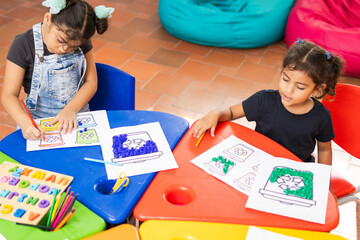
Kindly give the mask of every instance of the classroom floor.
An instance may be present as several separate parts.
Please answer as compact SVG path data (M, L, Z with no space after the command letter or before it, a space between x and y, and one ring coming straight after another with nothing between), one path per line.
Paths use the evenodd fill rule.
M168 34L162 26L158 16L157 8L158 0L88 0L94 6L102 4L116 8L115 12L110 20L110 27L107 32L102 35L96 35L93 39L95 58L96 62L106 63L129 73L136 77L136 110L149 110L166 112L183 117L191 124L210 110L223 105L227 106L242 101L252 94L261 89L270 88L276 89L281 68L282 59L287 49L283 40L266 47L251 49L234 49L218 48L198 45L183 41ZM0 91L2 87L5 69L6 55L14 36L27 30L34 24L42 21L43 15L48 10L41 6L41 0L0 0ZM360 160L352 158L338 147L334 146L334 168L349 179L353 183L359 185ZM355 239L355 203L350 203L340 207L340 224L333 232L349 239ZM17 126L0 105L0 140L15 130ZM360 78L342 77L341 82L360 85ZM253 129L253 124L243 119L236 121ZM24 93L19 97L24 98Z

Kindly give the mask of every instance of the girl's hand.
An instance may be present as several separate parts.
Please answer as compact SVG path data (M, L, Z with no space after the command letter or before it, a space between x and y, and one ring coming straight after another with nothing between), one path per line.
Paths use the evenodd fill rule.
M209 129L211 129L211 136L214 137L215 137L215 130L219 120L220 114L221 113L214 111L212 111L210 112L202 118L197 121L194 125L193 130L193 137L199 138L202 134L204 132Z
M77 125L76 112L64 108L64 109L60 111L57 115L49 124L52 125L58 122L59 122L58 128L58 132L62 132L64 134L71 133L73 129L77 129Z
M30 120L24 124L21 128L22 133L24 138L30 140L37 140L43 136L45 132L42 128L38 126L38 129L34 126Z

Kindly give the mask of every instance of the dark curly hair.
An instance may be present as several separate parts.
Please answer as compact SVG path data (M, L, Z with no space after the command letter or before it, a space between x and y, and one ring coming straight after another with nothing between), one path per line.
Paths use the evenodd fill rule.
M328 53L324 49L313 43L309 41L301 41L293 44L289 49L284 59L283 64L283 69L289 69L290 71L297 70L305 72L313 81L316 85L316 87L326 84L325 88L320 95L315 98L322 98L327 94L331 96L335 96L335 88L342 70L343 62L341 58L333 54Z
M100 19L96 17L93 7L88 3L84 1L80 0L66 0L66 7L57 14L52 14L51 21L53 23L61 29L67 36L69 41L75 41L79 40L84 41L90 39L95 33L95 29L99 34L103 34L108 28L108 19L104 18Z

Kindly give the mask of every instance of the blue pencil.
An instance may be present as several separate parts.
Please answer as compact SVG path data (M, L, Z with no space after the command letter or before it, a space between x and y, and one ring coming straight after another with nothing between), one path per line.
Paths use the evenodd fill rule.
M90 158L85 157L84 160L95 162L100 163L108 164L118 166L123 166L123 164L112 162L102 160Z

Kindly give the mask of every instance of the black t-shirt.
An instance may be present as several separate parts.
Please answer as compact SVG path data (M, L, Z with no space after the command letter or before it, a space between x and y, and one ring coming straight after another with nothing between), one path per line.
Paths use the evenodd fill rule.
M28 95L30 92L31 84L34 65L35 53L35 47L33 34L33 30L29 28L29 30L23 33L16 36L10 47L7 57L8 60L16 64L22 68L25 69L25 73L23 81L24 90ZM84 54L88 52L93 48L92 44L90 40L89 40L80 46L80 47ZM54 54L49 52L45 44L44 45L44 56Z
M313 160L311 154L314 150L316 141L325 142L331 141L335 137L333 129L331 116L329 111L318 100L314 99L314 106L308 113L302 114L295 114L291 113L285 108L281 102L281 97L278 91L274 90L263 90L253 95L243 102L243 107L247 121L256 121L256 128L255 130L277 142L289 150L305 162L312 162Z

